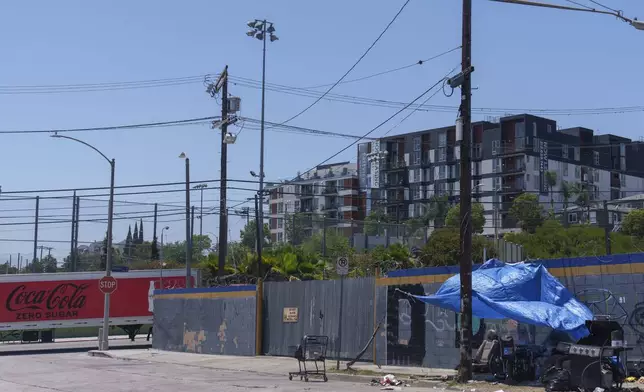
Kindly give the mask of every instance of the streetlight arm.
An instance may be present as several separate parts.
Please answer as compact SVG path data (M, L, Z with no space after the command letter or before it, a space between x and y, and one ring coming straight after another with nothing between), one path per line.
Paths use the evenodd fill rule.
M489 0L495 2L508 3L520 5L534 6L536 7L551 8L572 11L577 11L595 13L609 15L614 16L623 21L629 23L637 28L636 24L634 24L632 19L625 17L619 12L607 11L599 10L591 8L584 8L572 7L560 5L537 2L524 0Z
M92 149L102 156L111 166L112 164L112 160L110 159L98 149L88 143L78 139L71 137L62 135L54 134L50 137L68 139L82 144Z

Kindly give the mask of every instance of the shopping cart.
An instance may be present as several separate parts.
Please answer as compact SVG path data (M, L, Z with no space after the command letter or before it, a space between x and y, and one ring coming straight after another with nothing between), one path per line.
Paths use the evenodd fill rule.
M309 382L309 376L321 376L324 382L328 381L326 374L326 353L328 342L328 336L311 336L305 335L302 340L302 344L298 346L294 356L298 360L299 372L289 372L289 380L293 380L293 376L298 376L306 382ZM315 364L315 370L307 368L307 362ZM321 361L321 367L317 365Z

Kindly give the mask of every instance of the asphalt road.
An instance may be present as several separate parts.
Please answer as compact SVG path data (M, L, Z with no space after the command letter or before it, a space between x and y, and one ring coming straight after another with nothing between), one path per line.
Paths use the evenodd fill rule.
M49 391L66 392L88 391L97 392L144 391L175 392L188 391L192 392L205 391L259 391L263 390L280 391L338 391L347 392L373 390L380 390L365 384L330 380L326 383L314 381L307 383L299 381L288 381L287 377L246 372L213 370L200 367L138 361L128 361L105 358L91 357L84 353L59 353L0 357L0 392L45 392ZM418 392L424 389L404 388L408 392Z

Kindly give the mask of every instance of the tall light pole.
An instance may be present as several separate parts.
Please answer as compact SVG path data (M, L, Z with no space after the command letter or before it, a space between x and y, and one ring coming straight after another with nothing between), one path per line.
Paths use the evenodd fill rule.
M206 184L199 184L195 186L192 188L200 190L200 212L199 216L200 224L200 236L204 235L203 234L203 190L209 186Z
M167 227L162 228L161 233L161 241L160 256L160 260L163 261L164 259L163 255L164 237L163 238L164 232L165 230L169 230L170 229L169 226L165 226Z
M160 263L160 285L159 289L163 291L163 274L162 276L164 265L165 267L165 263L163 259L163 245L164 241L163 239L164 231L171 229L167 226L161 229L161 242Z
M191 288L191 265L192 249L191 226L191 221L190 217L191 213L190 198L190 164L189 159L183 151L178 157L185 160L185 192L186 226L186 248L185 252L186 258L186 288Z
M90 148L102 156L110 165L111 174L110 177L110 186L108 206L107 248L106 269L106 276L111 276L112 266L112 252L113 232L112 234L113 220L114 190L115 176L115 160L108 157L95 147L81 140L75 138L54 133L52 137L71 140L82 144ZM99 342L99 350L109 350L109 344L108 340L109 334L109 317L110 295L109 293L105 293L104 298L104 308L103 329L101 339Z
M247 32L248 37L253 37L262 41L263 45L262 60L262 82L261 115L260 146L259 190L258 192L260 199L260 205L257 224L258 228L258 255L261 255L261 250L263 243L263 215L264 185L264 141L265 119L265 88L266 54L266 41L267 36L271 42L277 41L278 37L274 34L275 30L273 23L265 20L256 20L246 23L252 29Z

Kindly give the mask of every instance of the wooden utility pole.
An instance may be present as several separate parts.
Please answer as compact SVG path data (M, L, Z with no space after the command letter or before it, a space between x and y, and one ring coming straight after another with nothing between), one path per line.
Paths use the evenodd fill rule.
M226 194L227 182L227 145L226 140L228 120L228 74L226 66L220 77L221 87L221 139L221 161L220 165L221 169L220 178L220 206L219 210L220 214L219 226L218 267L218 276L224 276L227 246L227 218Z
M461 242L460 267L461 320L460 343L460 364L458 378L461 383L465 383L472 379L472 355L471 350L472 328L472 234L471 215L472 207L471 192L471 117L471 22L472 0L463 0L462 29L462 73L464 77L461 87L460 121L462 125L462 139L460 149L461 165L460 188L460 238Z

